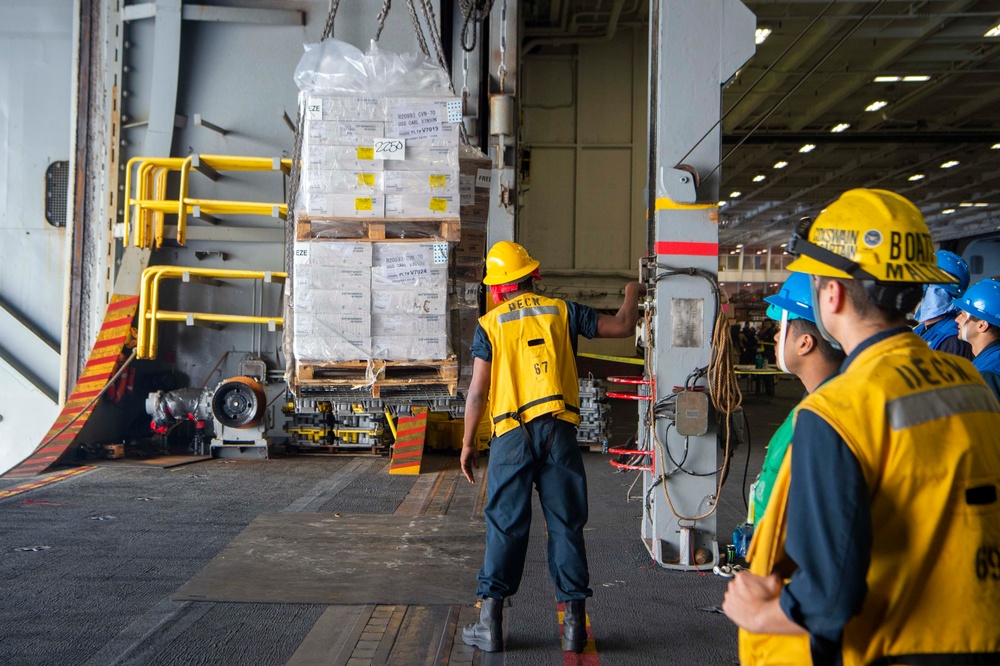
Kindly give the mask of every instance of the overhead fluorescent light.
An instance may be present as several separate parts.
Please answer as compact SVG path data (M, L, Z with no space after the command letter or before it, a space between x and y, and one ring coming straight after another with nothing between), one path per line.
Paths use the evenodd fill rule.
M973 205L975 205L975 207L985 207L989 206L989 203L983 202L977 202Z
M808 153L816 148L816 144L805 144L799 149L798 153Z
M783 247L781 248L787 247L787 243L783 243L778 247Z
M866 112L875 112L880 110L888 105L888 102L883 100L879 100L871 103L865 109Z
M780 169L784 168L788 166L788 162L783 160L775 163L773 166L774 169Z
M961 207L973 207L975 204L971 202L963 202L958 205Z
M903 76L901 80L904 82L924 82L929 81L931 77L928 75L910 75L906 76Z
M876 76L873 80L874 82L883 83L899 82L902 78L898 76Z
M910 181L917 181L921 180L925 178L925 174L919 173L911 175L908 179Z
M757 28L755 31L755 43L758 45L762 44L768 37L772 32L772 30L768 28Z
M1000 149L1000 143L997 143L993 145L992 144L991 149L996 150Z
M765 180L766 176L762 174L758 174L754 176L753 181L754 182L761 182Z
M986 37L996 37L1000 36L1000 23L987 31L984 35Z
M955 160L950 160L940 165L940 168L946 169L951 168L960 164L960 162Z
M844 131L850 127L850 123L839 123L831 129L831 133L839 133Z
M724 207L728 202L724 200L718 202L718 206L720 207Z
M742 244L738 244L736 245L737 249L741 249L745 246Z
M741 196L742 192L739 191L735 191L730 193L730 198L737 198Z
M955 213L955 209L953 208L950 208L942 210L942 214L946 215Z

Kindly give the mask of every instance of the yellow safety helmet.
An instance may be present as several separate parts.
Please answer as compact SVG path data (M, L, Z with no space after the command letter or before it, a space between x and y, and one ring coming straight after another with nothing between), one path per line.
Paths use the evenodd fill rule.
M483 281L487 286L506 284L519 281L529 275L538 268L539 262L532 259L528 253L521 245L508 241L500 241L491 248L486 259L486 275Z
M790 271L843 279L873 280L884 283L958 283L954 276L938 268L931 236L921 213L908 199L889 191L859 188L846 191L814 220L804 219L794 233L786 249L798 257L787 266Z

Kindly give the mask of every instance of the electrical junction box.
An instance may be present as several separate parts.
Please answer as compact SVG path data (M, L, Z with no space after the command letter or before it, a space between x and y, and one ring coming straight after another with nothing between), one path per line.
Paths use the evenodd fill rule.
M708 432L709 416L709 399L707 393L700 391L685 391L677 394L675 416L675 427L678 434L682 436L703 436Z

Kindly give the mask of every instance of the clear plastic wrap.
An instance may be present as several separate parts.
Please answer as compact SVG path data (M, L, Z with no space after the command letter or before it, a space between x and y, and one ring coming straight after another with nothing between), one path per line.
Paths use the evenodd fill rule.
M424 97L449 94L449 82L447 73L423 54L399 54L381 50L373 39L368 51L364 52L352 45L336 39L328 39L318 44L305 44L305 51L296 68L294 80L302 92L330 92L383 95Z
M372 359L399 360L437 360L447 358L449 321L446 311L448 276L448 243L344 242L313 240L295 243L293 353L299 362L318 364Z

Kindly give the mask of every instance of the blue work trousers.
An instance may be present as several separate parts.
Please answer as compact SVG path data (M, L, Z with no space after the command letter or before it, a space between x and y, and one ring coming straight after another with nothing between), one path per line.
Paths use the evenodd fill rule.
M574 424L547 415L534 419L525 425L493 439L490 448L487 482L488 501L485 509L486 527L486 550L483 566L478 575L478 596L503 599L516 593L521 581L528 543L532 508L532 485L537 489L548 533L548 564L559 602L584 599L591 596L583 530L588 518L586 477ZM531 439L524 436L525 427Z

